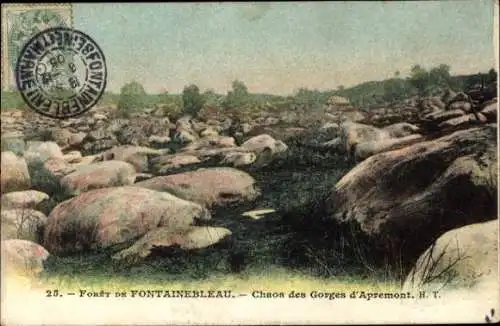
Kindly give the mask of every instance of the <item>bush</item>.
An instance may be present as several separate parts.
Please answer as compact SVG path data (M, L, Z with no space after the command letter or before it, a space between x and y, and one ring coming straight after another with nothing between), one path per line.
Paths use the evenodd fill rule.
M183 103L183 113L190 115L194 117L198 115L204 104L204 97L200 93L199 87L193 84L192 85L186 86L183 91L182 97Z
M120 96L118 104L118 109L123 115L127 116L136 111L144 107L146 103L146 99L147 95L142 85L134 81L124 85L121 89Z

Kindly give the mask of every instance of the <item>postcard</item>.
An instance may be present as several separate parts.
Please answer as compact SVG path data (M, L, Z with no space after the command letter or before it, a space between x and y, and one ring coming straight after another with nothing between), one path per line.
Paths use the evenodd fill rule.
M1 188L1 325L158 325L492 323L500 321L498 177L498 0L451 1L130 3L2 3Z

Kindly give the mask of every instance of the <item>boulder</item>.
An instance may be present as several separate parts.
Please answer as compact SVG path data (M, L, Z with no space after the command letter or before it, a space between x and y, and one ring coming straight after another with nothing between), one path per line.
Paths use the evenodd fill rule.
M288 148L286 144L279 140L275 140L274 138L267 134L263 134L251 138L244 142L240 147L244 149L252 151L258 155L263 153L268 152L272 155L278 154L286 151Z
M153 169L160 172L167 172L172 169L176 169L186 165L197 164L202 162L197 157L192 155L176 154L171 155L166 155L157 157L152 159L152 164L154 164Z
M126 162L112 160L110 161L99 162L84 166L78 166L75 171L63 177L60 182L62 187L70 194L76 195L80 193L95 189L120 186L131 185L135 182L136 169L130 164Z
M224 165L231 165L235 167L244 166L250 165L251 164L255 162L257 158L256 154L252 152L242 152L234 151L236 152L231 152L225 153L223 159L221 160L221 164Z
M335 135L337 135L340 129L340 128L339 124L332 122L326 122L320 129L320 131Z
M457 102L472 102L472 101L469 95L463 92L459 92L454 95L456 96L451 97L448 102L448 107L447 105L448 109L452 103Z
M352 111L342 112L340 116L340 122L358 122L366 119L365 115L361 112L356 110L354 111Z
M78 151L72 151L70 152L69 152L63 156L64 161L68 162L69 163L76 163L80 162L82 158L82 154Z
M43 201L49 199L48 195L42 192L34 190L28 190L24 191L19 191L6 193L1 196L1 203L2 209L12 209L17 208L34 209Z
M422 135L418 134L414 135L410 135L405 137L397 138L390 138L382 140L376 141L369 141L358 143L355 149L355 160L358 162L363 160L371 156L376 154L393 150L397 149L420 142L424 139Z
M161 148L167 146L171 139L169 136L161 136L153 135L149 137L149 143L154 147L159 147Z
M24 140L24 135L20 133L16 133L4 134L2 132L1 139L1 150L2 152L7 151L13 152L17 155L22 156L25 150L26 146L26 144Z
M487 119L483 114L478 112L479 113L473 113L462 116L444 121L439 124L438 127L442 129L459 128L467 127L472 126L479 124L486 123Z
M166 227L159 228L152 230L137 241L130 247L113 256L114 260L127 265L136 263L148 256L153 248L160 248L165 247L178 246L182 249L187 250L206 248L233 234L228 229L220 227L192 226L186 229L176 230Z
M416 126L412 124L404 122L401 122L384 127L383 130L387 131L388 132L390 137L398 138L412 135L418 133L420 129Z
M65 158L61 150L61 149L57 143L49 141L50 142L42 142L35 141L27 143L28 147L24 154L25 159L29 163L38 160L44 162L50 158Z
M200 205L176 197L170 194L137 187L127 186L93 190L79 195L56 206L49 215L44 234L44 245L52 252L62 254L98 249L105 249L113 251L118 251L126 248L150 231L164 226L170 230L186 230L193 224L196 219L210 219L210 213Z
M192 117L188 115L185 115L178 119L175 124L177 129L185 129L189 130L192 129Z
M5 276L3 273L21 275L29 274L28 275L38 274L43 271L44 267L43 265L49 255L49 252L41 246L28 240L14 239L10 239L1 241L2 274Z
M463 116L465 112L459 109L455 109L457 110L445 111L440 111L426 115L422 118L425 120L430 121L437 123L445 121L451 119Z
M486 105L485 106L481 111L482 114L487 118L489 122L495 122L497 121L498 109L498 105L497 101L493 101L493 102Z
M450 110L461 110L467 113L471 112L472 108L472 104L468 102L464 101L455 101L457 102L450 103L447 109Z
M173 140L181 144L188 144L196 141L198 138L195 133L195 132L188 129L178 129L173 138Z
M242 124L241 125L241 130L243 134L246 134L250 132L253 128L253 126L248 123L244 123Z
M68 130L69 129L58 128L54 128L50 130L49 131L51 140L55 142L61 149L65 149L69 147L70 145L70 141L73 134L73 133Z
M1 215L1 234L2 240L13 239L19 239L28 240L37 243L40 241L40 232L47 222L47 217L41 212L31 209L8 209L2 208Z
M191 143L185 147L180 150L181 152L196 151L202 149L218 148L222 148L235 147L236 145L234 137L222 136L215 136L213 137L208 137L202 138L196 141Z
M215 137L219 136L219 132L213 127L207 127L200 132L200 136L203 137Z
M321 148L327 149L332 151L340 153L344 153L345 151L345 144L343 140L339 137L337 137L329 141L321 143L319 146Z
M446 105L450 103L452 99L454 99L457 94L453 90L449 89L447 89L441 97L441 101ZM443 108L444 110L444 107Z
M51 175L57 179L59 179L75 171L76 170L76 166L72 165L73 164L68 163L66 159L56 158L51 158L44 162L43 166Z
M345 145L345 151L348 153L354 154L354 150L357 144L364 142L371 141L375 142L390 138L389 132L372 126L351 122L346 122L341 125L341 138Z
M1 182L1 194L8 192L15 191L27 190L31 187L31 183L30 176L27 164L24 158L17 157L14 153L9 151L7 152L1 152L1 172L0 176Z
M255 187L255 180L248 174L233 168L224 167L214 168L200 169L193 171L165 176L160 176L144 181L135 184L134 186L147 188L159 191L167 191L177 196L209 207L213 205L224 205L235 202L254 200L260 193Z
M438 289L442 291L461 289L472 290L479 288L483 291L492 291L497 294L499 273L498 268L499 256L498 252L499 222L494 216L492 221L464 226L447 232L442 235L434 242L429 247L419 258L407 277L403 286L403 291L416 291L423 290L434 291Z
M497 160L496 125L486 125L482 127L459 131L434 140L422 142L396 150L375 155L370 157L355 167L336 184L326 204L331 216L339 222L352 223L359 226L362 232L374 241L384 247L386 252L393 254L395 250L402 254L404 259L411 259L422 252L443 233L451 229L488 220L497 213Z
M112 148L102 153L103 160L116 160L125 162L129 163L133 165L137 172L147 172L149 168L149 157L153 157L158 156L165 154L165 151L139 146L135 146L125 145Z

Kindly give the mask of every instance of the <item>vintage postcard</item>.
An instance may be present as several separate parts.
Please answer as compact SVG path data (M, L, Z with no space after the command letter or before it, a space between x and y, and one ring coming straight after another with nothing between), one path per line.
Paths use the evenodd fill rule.
M467 323L492 323L500 321L498 178L498 0L459 1L119 3L2 4L1 183L1 325L140 325Z

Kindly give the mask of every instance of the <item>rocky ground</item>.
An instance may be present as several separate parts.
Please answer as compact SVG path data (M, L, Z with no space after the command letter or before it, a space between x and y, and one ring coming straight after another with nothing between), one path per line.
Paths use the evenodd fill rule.
M17 110L2 111L1 197L2 205L2 259L7 259L6 271L57 273L128 273L132 270L154 270L198 278L214 272L238 273L250 267L263 268L276 264L322 276L355 275L362 277L392 276L407 288L437 283L464 285L489 283L499 274L493 267L498 258L497 238L497 98L449 92L440 96L411 100L368 111L355 109L345 99L333 97L325 105L325 111L312 115L264 113L247 121L219 117L183 118L172 121L157 107L128 118L120 118L112 107L98 107L81 117L60 121ZM470 251L470 255L458 253L456 248ZM450 238L456 239L453 248L448 245ZM442 253L433 258L435 247ZM472 263L480 258L485 264Z

